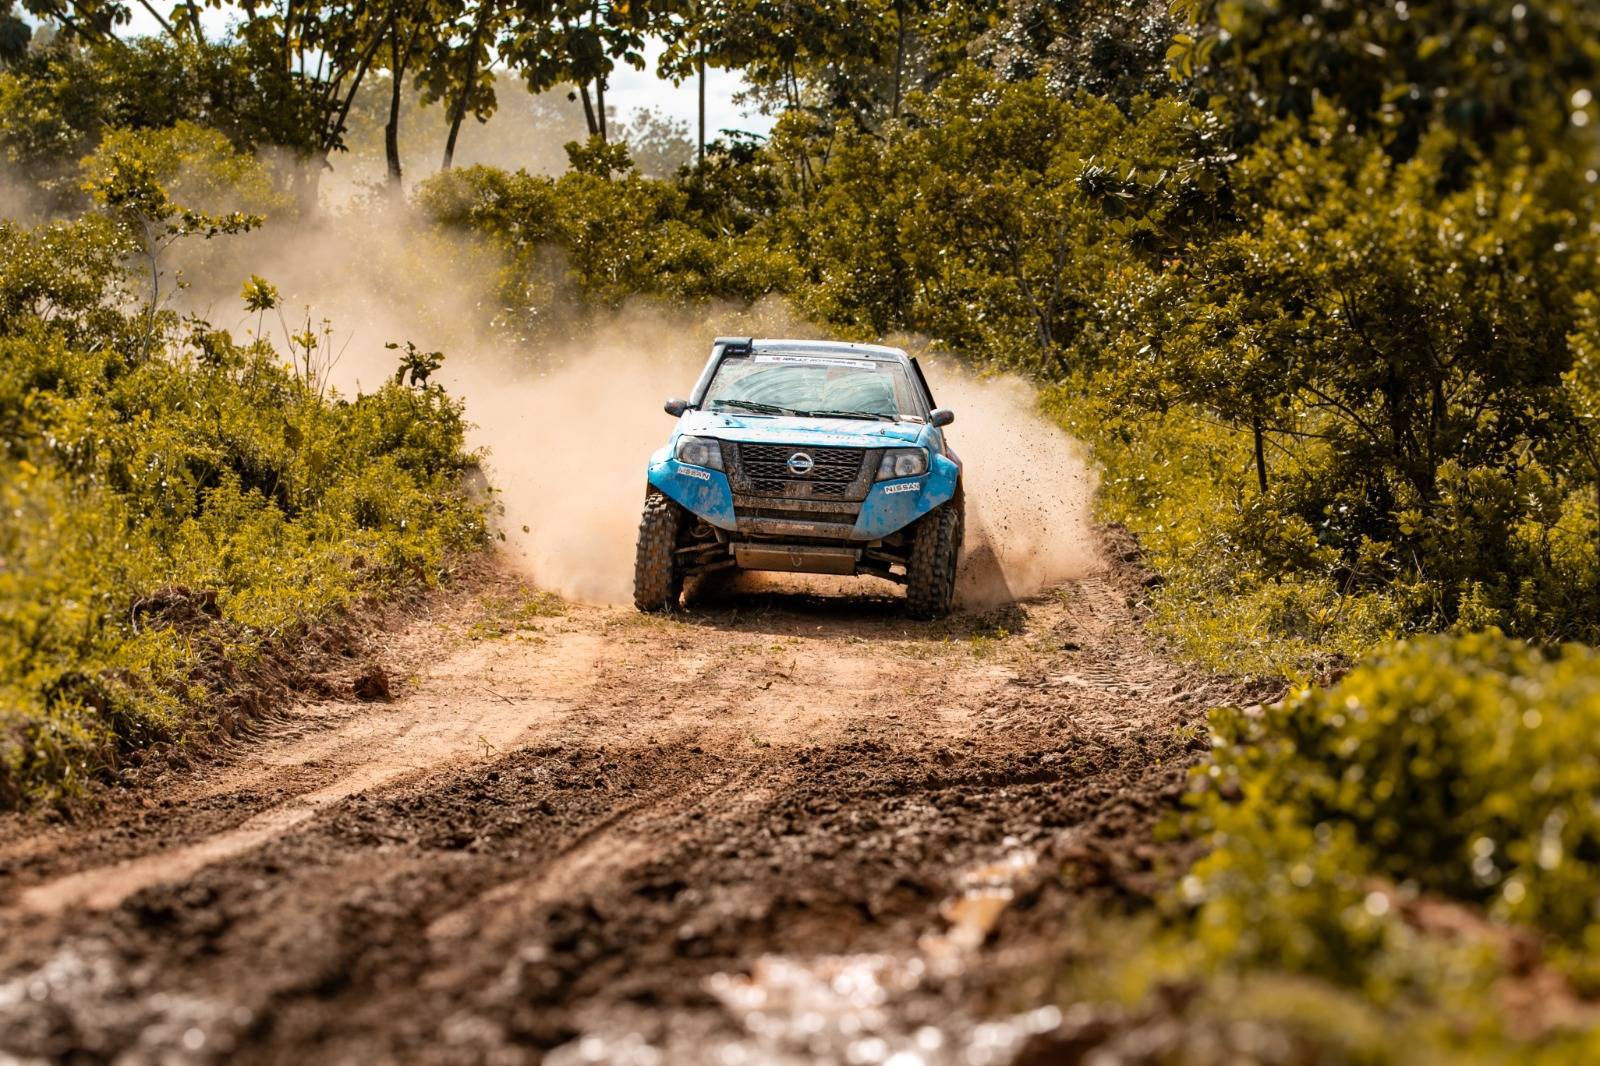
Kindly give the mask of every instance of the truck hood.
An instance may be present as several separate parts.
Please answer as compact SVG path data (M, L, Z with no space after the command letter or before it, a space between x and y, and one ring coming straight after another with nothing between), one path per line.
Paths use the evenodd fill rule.
M680 418L681 433L745 443L878 448L917 443L926 427L923 423L895 423L873 420L779 416L768 417L696 411L688 411Z

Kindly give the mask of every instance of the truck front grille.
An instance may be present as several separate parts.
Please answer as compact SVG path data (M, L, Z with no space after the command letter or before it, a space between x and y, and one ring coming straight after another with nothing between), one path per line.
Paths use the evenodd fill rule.
M879 453L876 449L792 445L736 444L731 449L734 454L731 466L735 491L742 494L780 499L829 499L860 502L871 487L872 465ZM809 457L813 465L807 472L797 473L790 465L790 460L800 452Z
M803 490L806 483L785 481L780 479L758 479L750 482L750 491L755 495L777 497L787 497L793 495L799 498L843 497L850 485L834 482L813 481L809 483L809 493L803 494L797 490Z

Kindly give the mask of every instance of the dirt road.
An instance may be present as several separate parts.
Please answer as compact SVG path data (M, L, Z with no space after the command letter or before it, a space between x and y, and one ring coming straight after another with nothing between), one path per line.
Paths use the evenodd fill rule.
M1194 724L1226 691L1175 668L1151 649L1128 602L1138 576L1119 566L1012 608L935 624L907 623L889 592L826 599L795 585L709 588L672 620L554 602L498 572L443 597L382 643L395 700L305 703L221 757L114 794L104 814L74 825L0 821L0 1061L243 1062L1006 1062L1062 1016L1042 1001L1050 930L1068 925L1089 883L1137 887L1146 871L1148 829L1202 743Z

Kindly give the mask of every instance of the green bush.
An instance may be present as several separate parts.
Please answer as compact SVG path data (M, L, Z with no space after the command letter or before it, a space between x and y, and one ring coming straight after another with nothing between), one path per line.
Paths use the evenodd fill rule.
M792 262L754 237L706 233L707 223L688 208L688 191L672 183L641 178L626 165L613 174L621 149L613 149L594 164L581 146L568 145L577 162L586 164L554 179L478 166L446 172L423 184L417 201L428 217L444 231L466 231L489 241L507 256L498 284L510 321L533 328L578 312L573 299L609 309L634 296L658 296L690 301L723 298L748 302L787 287L795 274Z
M156 172L137 164L131 186L117 155L100 155L115 187L143 190L112 213L28 230L0 222L0 793L0 806L72 795L149 743L203 738L216 727L213 680L248 660L264 642L291 639L334 610L393 589L436 581L451 555L482 543L483 515L457 489L465 456L460 405L434 386L390 383L372 394L348 398L327 391L311 363L294 368L262 341L245 346L206 325L156 310L120 264L121 254L143 250L125 231L129 203L170 205ZM138 162L148 157L120 139L113 148ZM169 205L182 227L198 217L183 207Z
M1213 711L1211 756L1197 769L1183 828L1209 850L1165 894L1159 914L1112 922L1068 981L1074 999L1121 998L1129 1009L1122 1024L1142 1027L1157 1053L1139 1061L1398 1064L1533 1063L1570 1066L1593 1061L1600 1041L1588 1003L1599 986L1600 912L1596 906L1600 856L1600 652L1577 644L1549 653L1489 630L1468 635L1419 637L1391 645L1328 688L1303 688L1276 705Z
M1193 407L1180 404L1159 415L1127 408L1120 387L1101 375L1082 375L1043 391L1041 409L1091 448L1103 471L1096 506L1102 518L1123 524L1136 534L1148 562L1163 578L1147 595L1154 625L1184 657L1219 672L1266 678L1325 678L1410 627L1408 613L1392 588L1350 589L1341 576L1342 562L1320 546L1307 524L1282 513L1282 495L1262 499L1257 490L1249 435L1224 426Z
M1400 916L1400 901L1427 896L1482 906L1492 922L1532 927L1547 937L1555 958L1584 989L1599 987L1593 961L1600 943L1595 885L1600 883L1600 814L1592 799L1600 788L1600 652L1575 644L1549 654L1491 631L1469 635L1420 637L1397 645L1358 667L1332 688L1308 690L1258 712L1223 710L1213 715L1214 747L1194 824L1216 845L1184 881L1185 900L1197 908L1192 929L1214 959L1231 967L1267 966L1303 972L1387 994L1418 977L1412 930Z

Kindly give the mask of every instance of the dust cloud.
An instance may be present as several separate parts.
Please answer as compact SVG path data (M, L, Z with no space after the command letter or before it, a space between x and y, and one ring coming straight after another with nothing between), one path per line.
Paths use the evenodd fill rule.
M41 205L37 186L12 174L7 167L0 165L0 222L7 222L24 227L32 226L44 220L46 214Z
M373 201L324 214L316 224L274 224L220 248L214 243L184 267L183 304L246 337L258 329L284 351L286 334L327 321L331 332L322 367L325 378L345 394L376 387L394 371L396 355L384 345L409 341L447 355L436 380L465 402L471 446L484 451L484 465L501 511L498 527L506 556L534 582L570 598L599 603L630 603L634 546L647 457L663 443L673 426L661 403L689 392L715 335L826 337L771 299L749 307L670 308L640 301L596 322L577 313L558 285L529 297L545 326L538 341L510 338L493 286L503 264L482 246L419 227L403 207ZM949 437L965 464L968 545L957 596L968 607L992 606L1081 575L1095 565L1089 514L1095 479L1077 443L1037 412L1033 391L1017 378L974 378L947 357L928 367L936 397L958 415ZM283 313L261 319L243 314L238 289L252 272L274 283L282 294Z
M780 307L760 305L755 311L711 314L702 320L689 313L639 306L617 313L585 335L547 353L551 368L529 373L508 373L506 364L458 365L445 384L466 399L468 415L476 425L471 443L488 449L486 464L504 510L502 529L508 556L537 583L572 598L601 603L631 603L635 538L645 487L646 458L666 441L675 421L661 409L666 398L688 395L717 333L758 332L756 321L783 321Z
M1092 529L1092 503L1098 480L1082 446L1038 410L1036 390L1016 376L976 377L949 359L930 361L925 368L937 402L958 416L946 435L962 461L966 500L965 550L957 585L957 603L966 608L993 607L1088 574L1100 566Z
M688 394L715 335L820 336L788 316L778 304L700 315L640 307L619 313L579 341L551 354L554 368L530 374L507 373L507 366L457 364L446 385L464 398L476 427L473 443L488 449L488 466L504 507L503 531L510 557L536 582L570 597L601 603L630 603L634 547L646 457L664 443L673 422L660 408L665 398ZM965 466L968 535L957 596L964 607L996 606L1090 572L1097 564L1089 520L1095 480L1078 443L1037 412L1034 391L1018 378L976 379L947 364L929 367L940 401L959 413L949 435Z

